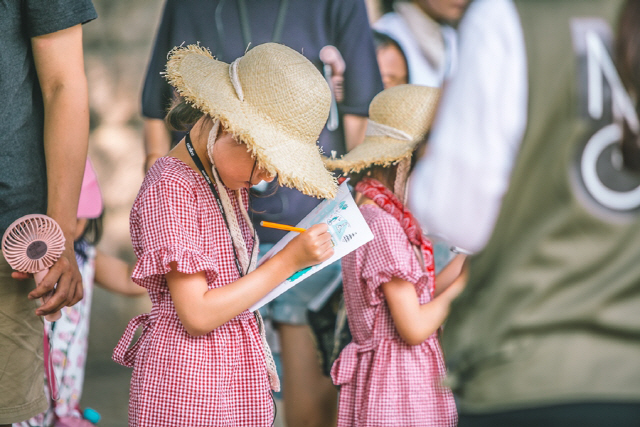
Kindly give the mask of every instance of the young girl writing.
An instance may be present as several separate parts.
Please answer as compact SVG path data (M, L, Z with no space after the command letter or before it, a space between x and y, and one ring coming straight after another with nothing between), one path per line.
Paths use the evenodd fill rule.
M365 142L340 159L329 159L328 167L352 173L360 209L374 235L374 239L342 259L345 303L353 341L343 350L333 366L331 374L335 384L340 386L338 426L455 426L457 418L452 392L440 384L446 371L437 333L447 315L451 300L462 290L463 280L459 276L463 260L456 257L435 279L432 247L403 203L413 152L428 131L439 97L438 89L423 86L401 85L384 90L372 100Z
M308 195L334 198L338 185L323 165L316 140L327 119L330 105L330 90L316 68L300 54L284 46L270 43L257 46L229 65L212 58L209 52L195 45L173 50L167 65L167 78L185 100L170 111L166 120L177 130L193 124L187 136L167 155L151 166L132 208L130 219L131 238L138 260L132 278L148 290L153 305L151 313L133 318L114 352L114 361L134 368L130 387L129 426L269 426L275 417L270 389L278 390L278 381L266 342L261 336L259 315L246 311L249 307L298 270L322 262L334 254L326 224L312 226L254 271L259 246L248 213L248 188L262 181L272 181L277 174L279 183L297 188ZM133 334L140 325L144 330L135 345L128 349Z

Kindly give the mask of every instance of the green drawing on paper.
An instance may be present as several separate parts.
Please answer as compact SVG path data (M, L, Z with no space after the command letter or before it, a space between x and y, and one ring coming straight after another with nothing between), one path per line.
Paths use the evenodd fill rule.
M349 227L349 222L341 216L337 215L326 221L330 228L330 233L336 242L341 241L344 234Z
M313 267L307 267L307 268L300 270L288 278L287 281L293 281L297 279L303 275Z

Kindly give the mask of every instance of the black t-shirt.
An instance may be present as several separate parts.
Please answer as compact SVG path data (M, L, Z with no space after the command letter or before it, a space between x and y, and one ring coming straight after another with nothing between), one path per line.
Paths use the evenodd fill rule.
M322 63L319 58L319 51L326 45L336 46L343 56L346 63L344 78L344 100L339 105L340 113L367 116L369 104L375 95L383 89L364 0L289 0L279 38L274 39L281 0L245 0L248 26L243 29L238 1L167 0L144 85L142 100L142 112L145 117L162 119L172 100L173 91L161 75L165 68L168 52L176 45L197 43L210 49L215 57L228 63L243 55L247 48L246 44L249 40L252 46L272 41L280 42L303 54L322 72ZM319 201L287 188L278 188L275 194L265 197L253 198L253 209L264 213L254 214L254 221L266 220L294 224L304 217ZM339 156L345 152L343 130L341 125L336 131L323 130L319 142L327 156L334 149ZM283 236L282 231L257 227L262 242L275 242ZM264 194L271 194L278 185L274 182Z
M0 104L0 236L9 224L23 215L46 212L47 203L46 172L43 141L44 108L31 48L31 38L55 32L95 19L97 15L91 0L23 0L19 1L0 2Z

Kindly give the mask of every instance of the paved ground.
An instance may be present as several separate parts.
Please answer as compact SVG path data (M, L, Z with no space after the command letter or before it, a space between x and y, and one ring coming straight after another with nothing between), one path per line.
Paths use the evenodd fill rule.
M127 416L128 390L130 375L130 370L114 363L93 363L88 366L85 384L85 391L83 397L83 406L94 408L101 414L102 418L98 425L100 427L123 427L127 425ZM275 427L284 427L283 418L283 408L278 400L278 412Z

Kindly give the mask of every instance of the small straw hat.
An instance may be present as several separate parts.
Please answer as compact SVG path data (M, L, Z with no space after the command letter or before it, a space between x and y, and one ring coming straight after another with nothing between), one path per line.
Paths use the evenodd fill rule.
M431 87L406 84L392 87L381 92L373 98L369 108L369 118L364 142L340 158L325 158L325 163L329 169L340 169L345 173L358 172L374 164L386 166L397 163L411 156L414 149L423 139L430 128L436 111L440 95L440 89Z
M330 172L324 167L317 139L327 120L331 99L330 89L322 76L312 63L299 53L281 44L266 43L253 48L230 64L214 59L208 50L197 45L175 48L170 53L166 69L166 78L187 101L214 119L219 119L225 130L244 143L255 157L259 165L273 175L277 174L279 184L296 188L308 195L332 199L337 194L337 182Z

